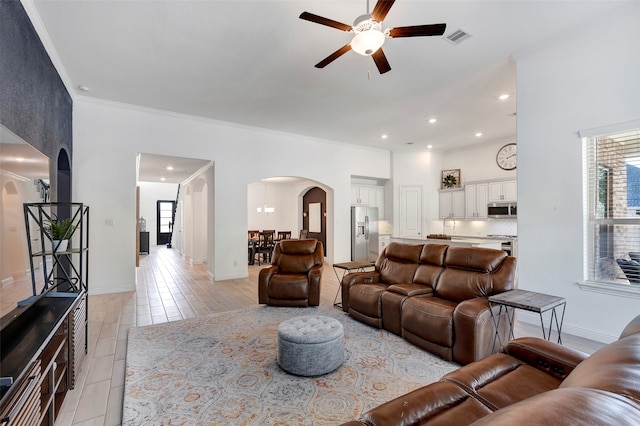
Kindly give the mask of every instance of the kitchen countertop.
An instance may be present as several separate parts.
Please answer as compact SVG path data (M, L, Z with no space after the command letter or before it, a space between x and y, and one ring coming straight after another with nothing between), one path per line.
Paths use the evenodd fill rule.
M418 238L396 237L392 237L393 240L419 243L438 243L440 244L457 243L473 245L488 245L493 244L500 245L503 241L511 239L499 238L477 237L450 236L453 237L449 240L447 239L425 238Z

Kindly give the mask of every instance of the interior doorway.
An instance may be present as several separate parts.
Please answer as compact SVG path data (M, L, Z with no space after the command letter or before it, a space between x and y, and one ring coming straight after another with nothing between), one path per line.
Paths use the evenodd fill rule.
M157 245L163 245L170 244L172 236L175 207L175 201L171 200L157 200Z
M308 238L314 238L322 242L326 254L327 240L327 198L326 191L318 187L313 187L306 192L303 197L303 229L308 230Z

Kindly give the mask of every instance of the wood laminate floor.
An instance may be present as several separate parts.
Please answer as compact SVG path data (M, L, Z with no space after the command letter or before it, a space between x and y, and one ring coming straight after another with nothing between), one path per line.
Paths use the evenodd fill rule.
M213 313L241 309L258 305L257 284L258 271L264 266L250 266L248 278L216 282L208 279L204 265L192 265L180 256L179 251L162 246L152 247L150 255L141 257L141 265L137 271L137 290L131 292L89 296L89 351L82 364L76 388L68 392L55 426L103 425L112 426L121 424L124 389L126 348L128 330L133 327L165 322L206 315ZM331 307L338 288L338 280L330 264L325 264L321 294L321 305ZM603 344L563 334L564 344L586 352L593 352ZM540 335L540 329L533 326L519 326L516 335Z

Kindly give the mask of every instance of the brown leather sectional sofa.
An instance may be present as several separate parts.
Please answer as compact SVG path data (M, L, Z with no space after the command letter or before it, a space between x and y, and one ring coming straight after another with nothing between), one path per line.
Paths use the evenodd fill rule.
M505 345L502 352L465 366L444 376L440 381L421 388L376 407L363 414L358 421L347 422L343 426L382 425L386 426L431 425L490 425L495 426L510 425L640 425L640 315L628 324L618 340L602 348L590 356L542 339L529 337L512 340Z
M465 364L481 359L497 351L500 347L495 341L495 328L487 300L491 295L513 289L516 269L516 259L499 250L484 248L455 247L444 244L426 244L414 245L391 242L383 251L375 263L375 271L350 273L342 279L342 309L356 319L372 326L385 329L403 337L414 344L445 359ZM502 317L499 333L502 341L507 340L508 321Z

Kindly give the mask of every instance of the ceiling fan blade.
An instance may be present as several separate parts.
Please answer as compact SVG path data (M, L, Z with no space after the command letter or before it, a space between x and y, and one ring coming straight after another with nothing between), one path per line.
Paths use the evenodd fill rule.
M401 27L393 28L389 30L389 36L393 38L402 37L430 36L439 36L445 33L446 26L445 22L440 24L436 24L424 25Z
M375 52L371 55L377 67L380 74L383 74L391 70L390 65L381 47Z
M382 22L395 2L395 0L378 0L371 14L372 19L378 22Z
M336 21L326 18L308 12L304 12L298 17L301 19L316 23L334 28L348 32L352 30L352 26Z
M344 54L351 50L351 48L350 44L347 44L336 51L315 65L316 68L323 68Z

